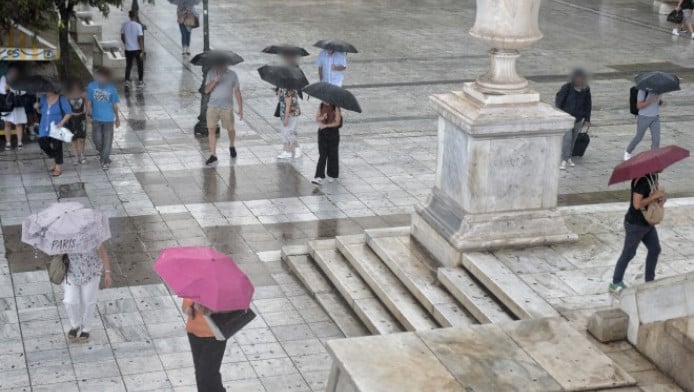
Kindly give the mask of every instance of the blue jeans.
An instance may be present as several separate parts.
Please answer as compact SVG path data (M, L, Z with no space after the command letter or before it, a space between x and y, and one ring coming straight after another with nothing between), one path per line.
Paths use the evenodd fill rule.
M648 251L646 259L645 272L645 282L654 280L655 276L655 271L659 255L661 251L657 231L655 226L634 224L625 222L625 240L623 250L616 264L613 276L613 283L618 283L623 281L624 275L628 265L635 255L638 247L641 242L645 245Z
M181 39L182 47L189 47L190 45L191 35L191 31L188 27L181 23L180 22L179 27L181 34Z
M562 160L566 161L572 157L572 152L578 136L583 127L584 120L582 119L575 121L573 128L569 129L565 134L563 139L562 152Z

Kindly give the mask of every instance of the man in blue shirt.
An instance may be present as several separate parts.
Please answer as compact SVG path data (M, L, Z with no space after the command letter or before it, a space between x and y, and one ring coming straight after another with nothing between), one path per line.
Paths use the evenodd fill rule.
M86 112L87 120L92 122L93 140L94 144L100 155L100 162L104 170L108 169L111 162L110 155L112 147L114 131L114 123L116 128L120 126L120 121L118 109L119 96L116 88L111 81L111 73L108 68L102 67L95 72L95 80L90 83L87 87L87 99Z
M347 57L345 52L338 52L331 49L325 49L320 52L316 61L318 68L319 76L320 80L341 87L344 79L344 72L347 67Z

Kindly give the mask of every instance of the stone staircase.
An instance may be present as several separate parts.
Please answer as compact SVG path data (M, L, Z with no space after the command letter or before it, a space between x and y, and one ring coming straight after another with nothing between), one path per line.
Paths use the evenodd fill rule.
M430 256L410 238L409 227L366 230L363 234L339 236L334 239L310 241L306 246L284 248L282 256L285 263L323 307L346 336L381 335L405 331L423 331L446 327L462 326L480 323L499 323L520 319L530 319L558 316L557 312L496 257L485 253L470 253L465 255L462 266L440 268Z

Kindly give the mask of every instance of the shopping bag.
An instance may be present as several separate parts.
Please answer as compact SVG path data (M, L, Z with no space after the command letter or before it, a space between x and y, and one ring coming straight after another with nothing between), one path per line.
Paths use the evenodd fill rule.
M64 127L58 127L51 121L49 133L49 137L59 140L66 143L71 143L73 137L73 133L68 129Z

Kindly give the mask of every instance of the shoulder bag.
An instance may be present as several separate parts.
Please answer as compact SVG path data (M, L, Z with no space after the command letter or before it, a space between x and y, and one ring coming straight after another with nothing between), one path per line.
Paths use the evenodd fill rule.
M661 203L656 200L652 202L645 208L641 210L643 214L646 221L651 225L656 225L662 222L664 218L664 207ZM656 190L658 186L657 182L652 180L652 178L647 176L646 178L649 183L650 188L652 193Z
M57 285L61 284L65 281L67 273L69 266L69 257L65 254L58 255L52 256L47 268L48 270L49 280L53 283Z
M53 123L51 123L48 136L54 139L59 140L66 143L71 143L74 135L68 128L62 127L58 127ZM61 120L65 115L62 105L62 96L60 96L58 100L58 105L60 109L61 115Z

